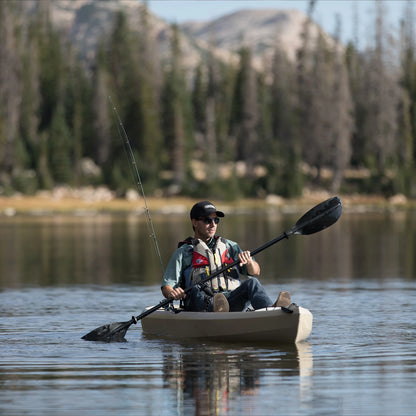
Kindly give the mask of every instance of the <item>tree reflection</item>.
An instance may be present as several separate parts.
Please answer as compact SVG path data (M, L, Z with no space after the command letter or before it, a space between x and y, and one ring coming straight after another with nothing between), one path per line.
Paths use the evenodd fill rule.
M144 216L140 214L122 215L97 214L88 216L63 215L55 216L0 218L0 287L49 286L79 284L97 284L160 285L162 272ZM416 263L414 253L416 237L416 215L411 210L402 212L344 213L338 223L328 229L310 236L294 236L260 253L256 257L262 268L262 283L275 283L288 282L292 279L323 280L368 278L372 279L397 278L414 279L416 275ZM228 217L221 222L219 233L239 243L242 248L252 250L288 230L299 217L295 215L272 215L268 211L250 215L237 215ZM166 265L178 242L192 233L187 215L154 215L153 220L163 261Z

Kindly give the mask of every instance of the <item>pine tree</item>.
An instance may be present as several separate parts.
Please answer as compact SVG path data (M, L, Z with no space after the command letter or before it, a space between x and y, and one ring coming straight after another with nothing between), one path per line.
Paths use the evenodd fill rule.
M298 65L299 105L301 124L301 134L303 145L303 159L311 168L315 169L315 180L318 185L324 185L322 174L324 168L329 168L332 172L332 178L330 186L332 192L337 192L341 185L345 168L349 165L351 150L351 139L353 127L351 115L352 105L346 68L344 62L344 57L338 49L337 43L330 47L323 34L319 33L316 42L312 44L309 31L310 19L305 22L304 35L304 43L299 55Z
M317 183L321 184L321 173L328 160L327 155L331 144L329 130L329 125L326 119L326 112L328 109L329 98L331 93L330 76L330 59L328 47L322 35L320 33L315 45L311 44L308 20L305 24L304 35L304 44L298 55L298 101L300 118L303 158L308 165L316 170L315 179Z
M66 122L65 111L63 103L61 101L53 113L49 131L48 144L48 156L51 176L55 184L67 184L71 183L72 177L73 156L72 151L72 140L70 130Z
M67 71L65 91L65 109L66 119L72 138L71 142L72 164L73 173L72 177L74 185L79 186L82 184L82 161L84 153L84 144L90 135L92 130L89 125L90 115L90 111L89 106L85 104L92 101L92 97L91 88L84 72L70 46L68 46Z
M157 174L160 169L161 140L159 102L159 79L155 77L157 65L156 59L153 55L152 41L146 15L147 11L143 9L142 27L140 32L133 31L129 24L128 17L123 13L118 13L115 19L113 31L110 36L107 59L107 69L99 65L98 70L103 71L100 76L111 80L110 90L115 91L113 101L116 103L131 145L140 169L143 182L147 187L150 183L153 188L157 185ZM120 188L126 189L131 183L130 175L125 172L126 164L122 143L113 141L111 153L113 162L105 168L108 176L113 184ZM120 164L115 175L110 172L116 164ZM105 72L111 73L112 77L106 77ZM121 180L125 175L129 181Z
M0 179L0 183L4 180L9 181L11 175L16 162L16 137L18 134L18 127L20 116L20 108L22 95L20 78L21 66L21 62L19 58L19 53L21 49L19 35L19 24L17 20L17 15L15 12L18 2L12 1L10 2L0 2L0 111L0 171L8 175L8 179L4 177Z
M36 35L36 27L30 21L25 41L28 45L22 57L23 64L22 79L22 85L24 93L22 97L22 107L20 125L20 135L23 147L27 156L25 167L37 171L38 167L38 162L40 138L39 139L40 108L41 99L40 92L40 84L39 80L40 76L38 39Z
M184 186L187 172L189 153L189 134L191 126L190 98L187 93L186 82L183 72L182 63L182 57L178 27L173 24L172 29L171 52L170 65L165 76L165 82L162 99L163 107L163 130L165 146L168 151L169 157L168 168L173 172L171 192L175 193L179 193Z
M293 65L288 59L286 53L280 49L278 43L275 48L272 64L271 72L270 101L271 134L264 149L266 164L268 172L267 187L268 192L275 193L287 197L298 196L302 189L302 174L300 166L301 158L301 150L299 138L299 130L297 121L295 101L296 87L295 71Z
M40 175L44 175L40 179L40 183L48 187L58 184L69 184L73 181L74 146L80 139L76 137L74 141L71 133L74 133L68 121L68 88L70 56L65 56L63 38L59 31L53 27L50 17L50 2L39 2L36 18L36 34L39 51L39 87L41 99L39 117L39 133L42 137L39 151L38 162Z
M252 63L252 53L249 47L242 47L239 52L240 58L240 63L236 81L233 99L233 112L231 122L231 130L232 134L236 139L236 160L243 161L246 166L248 177L254 178L254 166L259 160L258 144L259 140L258 134L259 120L258 88L257 75Z
M140 85L137 92L141 103L141 130L143 155L141 159L145 162L145 172L143 176L147 184L154 188L158 185L158 174L161 168L160 154L162 146L162 139L160 113L160 101L162 78L160 67L160 60L157 54L157 48L156 35L150 23L150 18L147 6L143 5L141 12L141 27L139 33L139 45L140 61L138 64Z
M214 192L215 184L218 184L219 177L218 166L220 155L218 135L218 122L220 95L220 77L218 63L213 54L209 52L206 59L202 60L196 69L192 94L193 122L195 133L195 146L193 150L193 157L202 161L205 167L205 181L210 188L211 192Z
M114 92L110 94L117 108L129 138L130 144L140 167L142 166L141 159L143 149L141 131L142 122L141 105L138 93L140 86L139 69L139 56L138 37L132 32L126 15L122 12L117 12L114 18L113 28L107 44L108 49L107 56L107 72L111 74L109 90ZM120 193L124 193L132 184L132 174L130 165L126 161L126 154L122 140L119 140L118 121L113 117L111 148L103 170L105 180L113 189L117 189ZM105 71L100 76L105 76ZM107 97L107 105L109 105Z
M397 161L397 135L398 131L397 118L397 109L400 99L400 94L396 68L391 63L391 56L388 46L388 32L384 20L384 5L382 1L376 3L376 19L374 27L374 47L366 53L363 88L365 93L364 102L366 110L366 118L362 127L366 138L366 162L373 174L372 191L380 191L388 194L392 192L391 176L387 173Z
M208 179L211 184L216 182L218 179L218 153L217 126L217 113L219 80L218 67L216 60L212 52L208 56L207 68L208 70L207 76L206 101L204 108L204 131L206 159L209 170Z
M330 148L328 166L332 169L333 175L332 181L330 187L331 192L335 193L339 192L343 180L345 169L349 166L351 154L351 143L353 132L353 121L352 117L353 105L350 88L347 68L345 62L344 54L339 47L341 27L340 19L338 19L334 45L331 52L331 68L330 66L331 80L330 90L332 92L329 98L327 115L330 132Z
M109 161L111 155L112 147L111 122L114 120L110 112L109 98L110 94L109 89L110 82L108 81L109 76L107 68L104 46L100 45L97 55L95 68L93 76L93 95L92 99L93 115L93 127L94 139L86 143L87 154L101 167L105 166Z
M401 28L401 78L400 83L402 88L400 101L398 109L398 145L399 143L398 156L399 160L398 167L398 177L397 192L402 192L413 197L416 195L416 188L413 184L413 180L415 164L414 159L416 155L416 50L414 22L414 6L413 2L409 1L406 8Z

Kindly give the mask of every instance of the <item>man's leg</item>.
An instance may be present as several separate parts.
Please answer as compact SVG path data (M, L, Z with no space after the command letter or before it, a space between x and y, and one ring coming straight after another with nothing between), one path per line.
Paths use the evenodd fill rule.
M206 293L198 287L194 286L187 294L186 298L184 300L184 307L186 311L200 312L209 310L212 311L212 301L208 303L208 299Z
M273 301L269 298L260 282L255 278L249 278L243 282L239 287L228 294L227 297L229 304L230 308L230 312L240 311L244 310L247 302L250 302L254 309L260 309L268 307L272 305Z

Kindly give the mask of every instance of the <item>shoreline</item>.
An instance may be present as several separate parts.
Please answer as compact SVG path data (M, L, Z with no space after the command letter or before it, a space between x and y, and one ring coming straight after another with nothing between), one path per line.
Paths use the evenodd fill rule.
M10 217L20 215L32 216L53 215L84 215L107 214L141 214L146 212L144 199L136 193L135 197L123 198L110 197L100 198L87 198L82 196L52 195L54 194L30 196L17 195L8 197L0 197L0 217ZM301 197L289 199L285 199L278 196L270 196L263 199L241 199L234 201L212 200L215 204L223 209L237 213L245 213L270 210L283 213L298 212L303 212L317 204L333 196L325 192L310 192ZM410 209L416 207L416 201L407 199L402 196L397 196L387 199L381 196L373 195L345 195L339 194L345 212L374 212ZM182 197L146 197L147 205L151 215L182 215L188 211L198 198Z

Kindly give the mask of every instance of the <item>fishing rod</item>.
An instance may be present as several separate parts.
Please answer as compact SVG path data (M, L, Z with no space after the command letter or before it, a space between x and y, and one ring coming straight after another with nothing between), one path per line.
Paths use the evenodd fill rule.
M151 237L154 243L155 248L162 270L163 275L164 273L164 268L163 263L158 244L156 235L145 195L145 194L138 168L130 143L129 139L116 107L109 95L109 100L117 120L118 130L121 139L122 139L126 153L131 162L133 178L135 173L137 180L136 184L139 191L142 194L145 206L145 211L148 225L150 229L151 233L150 237Z

